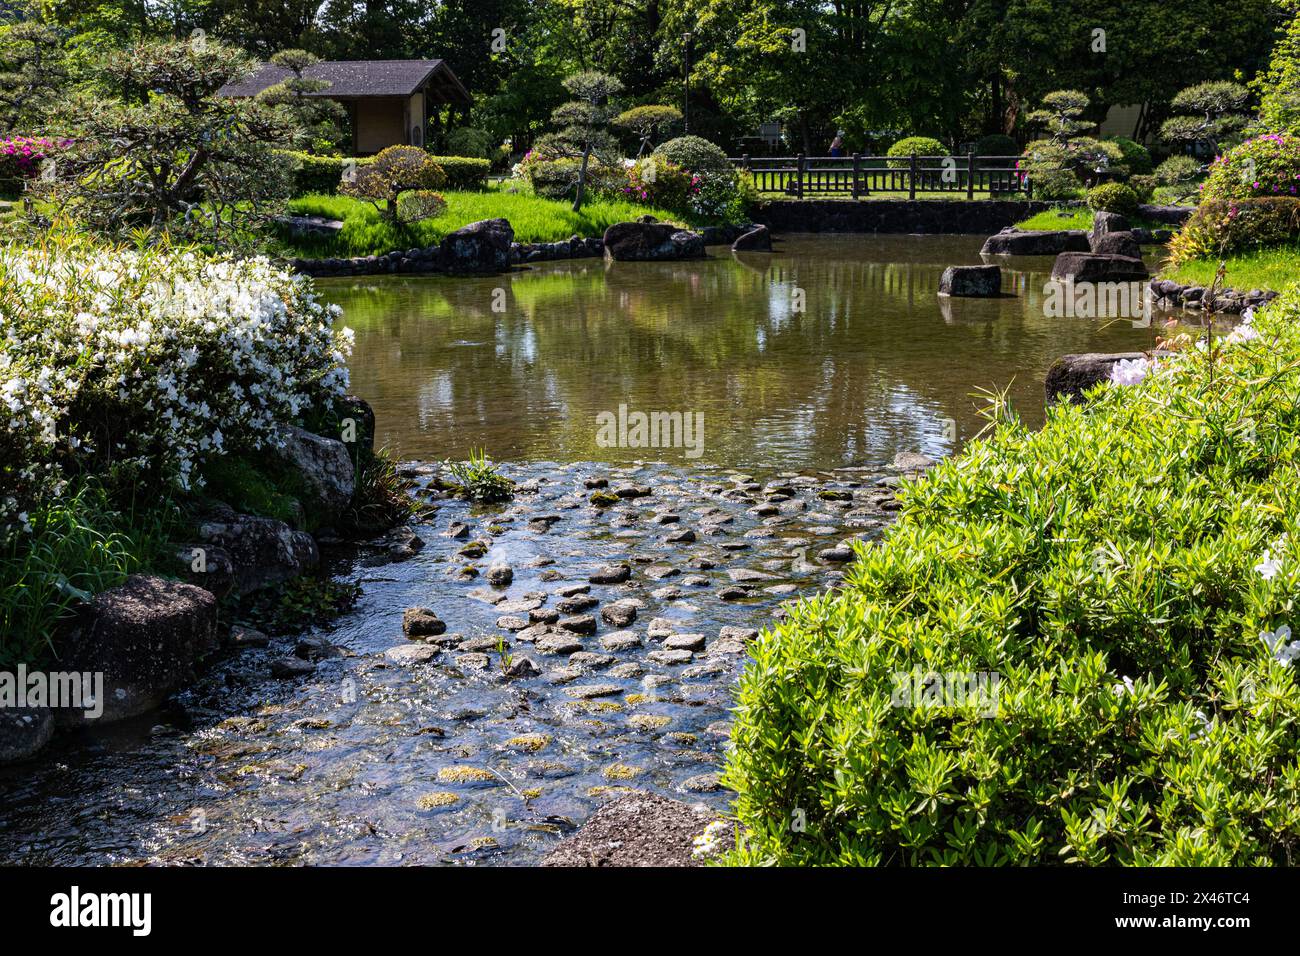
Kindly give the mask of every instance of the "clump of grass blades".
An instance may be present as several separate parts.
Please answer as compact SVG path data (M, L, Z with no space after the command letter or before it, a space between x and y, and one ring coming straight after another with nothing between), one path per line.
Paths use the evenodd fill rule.
M379 532L408 520L417 512L416 503L409 493L410 483L399 474L396 464L387 448L380 448L371 453L360 453L355 469L356 481L353 500L342 516L342 523L347 531L363 534Z
M486 457L485 450L471 451L470 459L465 462L446 462L445 467L452 480L453 488L458 495L479 502L492 502L506 500L513 496L513 482L501 474L497 466Z
M60 624L69 619L75 605L108 588L121 584L129 575L160 566L170 532L181 520L169 503L119 512L99 486L89 484L33 509L30 519L32 531L16 535L0 546L0 666L41 663L53 658L53 640Z

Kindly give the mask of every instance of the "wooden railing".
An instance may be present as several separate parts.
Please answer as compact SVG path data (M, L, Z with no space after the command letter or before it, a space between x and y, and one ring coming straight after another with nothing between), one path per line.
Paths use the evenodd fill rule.
M782 193L800 198L830 195L848 195L855 199L878 193L905 194L912 200L919 194L951 194L973 200L978 193L991 199L1011 194L1032 198L1032 186L1028 172L1018 167L1018 156L978 156L972 153L964 156L922 156L892 157L855 154L844 157L812 157L801 154L789 157L753 157L747 154L730 160L735 167L752 175L757 189L764 193Z

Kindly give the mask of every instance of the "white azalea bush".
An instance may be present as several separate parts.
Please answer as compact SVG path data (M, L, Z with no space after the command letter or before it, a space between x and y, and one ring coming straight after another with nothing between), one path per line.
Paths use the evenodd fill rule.
M60 233L38 247L0 248L0 401L6 418L0 479L0 531L22 527L24 510L43 495L57 494L63 480L75 474L100 473L144 487L197 488L204 462L222 453L255 451L271 440L276 423L296 420L345 394L350 334L332 331L333 311L315 300L307 280L284 272L267 261L211 258L189 250L140 250L99 245Z
M1054 405L1043 428L1032 431L999 405L986 435L902 490L900 519L847 570L843 590L804 602L751 646L754 658L742 675L725 783L734 790L744 846L725 854L731 863L921 865L1294 865L1300 862L1300 639L1300 360L1300 289L1293 288L1230 335L1153 363L1127 363L1079 404ZM999 675L992 708L984 698L913 692L918 685L942 691L981 675Z

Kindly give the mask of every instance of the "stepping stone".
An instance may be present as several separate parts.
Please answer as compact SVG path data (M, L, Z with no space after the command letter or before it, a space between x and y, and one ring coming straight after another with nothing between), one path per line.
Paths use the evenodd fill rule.
M404 666L430 663L441 655L441 650L429 644L405 644L384 650L384 657L391 662Z
M696 533L692 530L688 528L684 528L668 535L665 539L666 542L674 544L681 543L691 543L696 541Z
M590 685L580 685L567 689L565 693L570 696L580 699L593 699L601 697L618 695L623 693L623 687L615 684L594 684Z
M554 594L559 597L565 598L572 597L579 594L587 594L590 590L590 585L586 584L570 584L559 588L555 589Z
M739 583L776 580L775 576L771 574L743 568L729 569L727 572L728 576L732 582Z
M601 619L606 623L612 626L624 628L634 622L637 616L637 609L635 605L625 601L619 601L602 607L601 614Z
M412 607L405 611L403 617L403 631L409 637L435 636L446 632L446 626L431 609L422 607Z
M645 569L644 573L649 579L657 581L678 575L681 572L676 568L666 565L653 565Z
M719 639L722 640L748 642L757 639L760 633L757 629L728 625L721 628L719 632Z
M576 614L596 606L600 602L595 598L583 593L559 600L555 606L557 610L565 614Z
M673 621L665 618L653 618L649 624L647 633L649 638L653 640L661 639L676 632L676 628Z
M627 662L612 667L608 672L609 676L624 679L634 679L640 676L644 673L644 669L637 662Z
M571 636L562 634L549 634L537 640L535 647L539 653L551 655L567 655L583 650L583 644Z
M662 601L671 601L681 597L684 593L678 586L670 585L655 590L651 592L653 597L657 600Z
M513 632L517 631L521 631L529 627L529 621L519 617L513 616L501 616L495 622L495 626L500 629Z
M593 615L586 614L560 618L558 625L561 629L578 634L594 634L597 630L597 622Z
M705 649L706 639L705 634L673 634L665 638L663 642L663 648L678 650L699 651Z
M625 564L604 566L590 575L588 580L594 584L616 584L626 582L631 577L631 568Z
M600 646L607 651L622 651L643 646L643 640L634 632L625 630L613 632L602 636L599 640Z
M602 654L586 651L579 651L569 656L569 665L588 669L596 669L606 667L614 663L615 659L612 655Z
M678 649L656 649L647 655L648 659L657 664L668 666L680 665L690 663L694 656L690 651Z
M557 622L560 615L558 611L554 609L542 608L536 608L529 611L529 621L533 623L552 624Z
M818 558L824 561L841 562L847 562L854 559L854 553L852 549L843 545L839 545L834 547L825 549L818 553Z
M682 579L682 584L694 587L708 587L712 582L708 577L701 575L688 575Z

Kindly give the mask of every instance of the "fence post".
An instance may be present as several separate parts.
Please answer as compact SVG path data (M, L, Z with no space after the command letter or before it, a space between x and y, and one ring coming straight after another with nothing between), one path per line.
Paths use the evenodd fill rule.
M975 167L976 157L974 151L967 153L967 198L972 200L974 196L975 176Z
M915 200L916 194L916 180L918 168L918 160L917 155L914 151L910 156L909 185L909 200Z
M749 172L750 168L750 157L748 153L742 154L742 170L745 172Z
M855 152L852 157L853 161L851 194L853 199L857 199L859 196L860 153Z
M802 200L804 193L805 154L800 152L797 157L797 182L796 193L798 198Z

